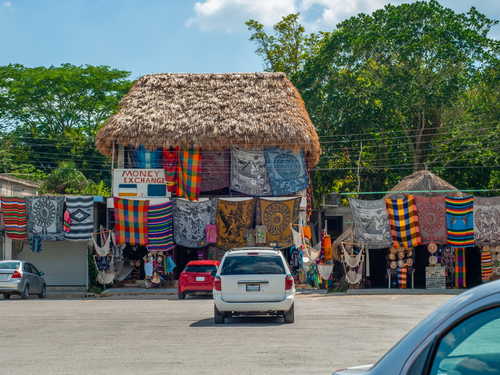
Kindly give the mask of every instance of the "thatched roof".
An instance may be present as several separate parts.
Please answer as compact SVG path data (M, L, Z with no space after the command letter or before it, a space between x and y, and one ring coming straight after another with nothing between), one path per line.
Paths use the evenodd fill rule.
M137 147L141 144L150 149L173 147L198 147L221 150L234 144L243 148L258 147L285 147L294 151L303 149L308 157L310 166L314 166L318 163L321 150L317 133L310 119L300 94L284 73L183 74L166 73L143 76L133 86L119 104L120 108L118 113L110 117L106 124L97 134L96 145L101 153L111 156L114 142Z

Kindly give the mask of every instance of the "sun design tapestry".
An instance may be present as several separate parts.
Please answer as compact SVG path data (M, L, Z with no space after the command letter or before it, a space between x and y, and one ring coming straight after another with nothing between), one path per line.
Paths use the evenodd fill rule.
M387 248L393 246L393 242L389 220L389 216L386 209L386 199L366 201L348 197L353 217L355 228L355 242L363 244L369 249L376 249Z
M10 239L17 240L21 240L26 239L26 228L27 224L26 219L26 203L24 197L1 197L1 203L3 214L4 225L6 234Z
M386 205L393 239L394 247L399 248L403 247L407 249L418 246L421 242L419 228L419 223L416 206L412 195L410 195L402 199L386 199Z
M174 247L173 238L173 228L172 224L173 218L173 202L168 202L155 205L149 205L148 210L148 251L166 251L171 249Z
M144 245L148 245L148 212L149 200L135 200L123 199L115 197L114 200L115 227L116 239L117 244Z
M414 196L414 198L417 209L419 221L419 227L421 240L421 244L425 244L434 243L443 245L447 244L447 236L446 213L445 196L431 197Z
M70 232L65 234L66 240L81 241L87 241L93 232L94 226L93 212L94 202L93 196L66 196L66 206L71 218L70 227Z
M474 221L474 234L475 244L479 246L490 245L500 245L500 197L479 197L475 196L474 199L473 215Z
M60 241L65 239L65 233L63 229L63 220L64 196L30 196L25 198L26 202L27 230L27 236L29 240L35 233L39 235L41 241Z
M303 151L296 153L283 148L276 147L274 148L266 148L264 152L269 177L274 196L285 195L307 189L309 180Z
M191 248L197 248L207 246L206 233L206 226L209 224L215 224L215 219L217 211L218 198L200 202L192 202L181 199L173 199L173 232L175 244Z
M200 191L204 192L216 190L229 187L230 185L230 151L228 150L219 151L211 150L202 150L201 154L202 154L203 165L202 170L201 184Z
M179 158L177 178L177 188L176 193L177 197L184 198L193 201L197 201L200 193L201 176L202 168L202 157L199 148L187 148L179 150Z
M233 145L231 152L231 182L230 189L252 196L271 196L273 195L268 173L263 150L243 150Z
M474 200L473 196L468 196L460 198L446 196L445 199L446 204L447 220L448 242L452 247L474 247L474 229L473 210Z
M216 223L218 232L217 237L217 247L227 250L233 248L246 246L245 235L245 230L248 229L253 228L253 223L255 208L255 200L253 197L248 199L235 201L233 200L219 199L217 211Z
M256 205L256 225L264 225L267 227L266 242L267 246L279 248L289 247L293 245L293 238L291 230L291 223L297 224L300 202L300 198L295 198L291 199L275 201L275 200L258 199Z

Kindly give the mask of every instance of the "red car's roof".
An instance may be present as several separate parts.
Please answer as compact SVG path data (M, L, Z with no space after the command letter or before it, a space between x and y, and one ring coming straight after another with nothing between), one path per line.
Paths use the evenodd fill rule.
M220 263L220 261L216 260L193 260L188 263L188 265L219 265Z

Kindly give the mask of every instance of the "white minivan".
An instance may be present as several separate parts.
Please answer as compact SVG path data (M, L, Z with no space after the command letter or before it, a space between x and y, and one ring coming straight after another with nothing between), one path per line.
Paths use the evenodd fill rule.
M294 301L295 289L294 282L286 261L280 251L271 248L248 247L229 250L224 256L215 277L213 293L214 303L214 319L217 324L224 323L225 318L237 315L268 315L283 316L286 323L294 323Z

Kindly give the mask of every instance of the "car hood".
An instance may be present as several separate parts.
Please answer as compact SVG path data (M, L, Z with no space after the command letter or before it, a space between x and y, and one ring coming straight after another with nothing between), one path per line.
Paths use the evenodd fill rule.
M372 368L373 364L369 364L371 365L367 365L352 367L348 367L347 369L343 370L336 371L334 374L344 375L355 374L360 374L364 373L370 369Z

